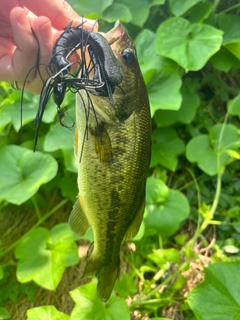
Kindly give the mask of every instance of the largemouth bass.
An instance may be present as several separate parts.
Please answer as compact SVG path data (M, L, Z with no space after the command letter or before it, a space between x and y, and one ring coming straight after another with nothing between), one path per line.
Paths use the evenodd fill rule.
M73 231L81 236L85 234L88 228L92 227L94 236L94 244L92 253L87 262L83 277L96 276L98 280L97 290L98 294L103 301L107 301L110 295L119 272L121 241L133 238L138 232L143 216L145 205L145 190L147 171L149 166L151 147L151 122L148 97L147 92L139 66L135 48L133 42L119 21L112 30L105 35L122 70L123 80L113 93L113 106L110 102L108 97L96 95L82 90L77 98L76 111L75 155L78 162L78 181L79 195L69 218L69 223Z

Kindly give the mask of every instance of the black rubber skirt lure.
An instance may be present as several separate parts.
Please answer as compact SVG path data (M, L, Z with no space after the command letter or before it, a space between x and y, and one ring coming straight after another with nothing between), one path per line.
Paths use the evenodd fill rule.
M47 70L49 77L44 83L41 93L39 107L35 121L36 131L34 146L34 151L36 148L38 135L45 108L50 97L52 95L58 110L61 114L61 105L64 99L65 93L69 91L76 93L82 90L91 91L92 94L108 97L113 106L113 100L112 95L116 86L119 86L122 80L122 73L120 65L115 57L107 40L100 34L84 28L84 22L74 27L70 24L57 40L51 54L49 62L47 66ZM76 61L70 61L71 56L80 50L80 58ZM90 59L86 60L87 51ZM75 71L71 73L71 69L75 69Z

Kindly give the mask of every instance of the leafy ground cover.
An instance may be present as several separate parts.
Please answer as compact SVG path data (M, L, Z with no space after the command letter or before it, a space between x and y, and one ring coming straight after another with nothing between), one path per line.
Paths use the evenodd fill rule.
M105 304L96 296L96 281L81 285L80 275L85 262L87 248L93 239L90 232L81 241L70 231L66 222L77 194L76 165L73 154L73 142L74 130L61 127L57 122L55 106L50 100L43 118L37 152L32 154L35 129L33 122L38 105L38 96L24 93L22 141L19 134L21 92L15 91L6 83L1 83L0 92L0 319L55 320L139 319L210 320L240 319L239 271L240 265L240 168L239 164L240 154L240 97L239 93L240 43L240 3L236 0L144 0L120 1L68 0L79 13L90 18L99 19L100 31L107 31L117 19L121 19L135 42L142 71L149 93L153 126L152 158L147 182L146 209L140 231L132 242L123 245L121 257L121 273L109 302ZM63 107L69 107L65 119L71 123L74 118L74 94L67 94Z

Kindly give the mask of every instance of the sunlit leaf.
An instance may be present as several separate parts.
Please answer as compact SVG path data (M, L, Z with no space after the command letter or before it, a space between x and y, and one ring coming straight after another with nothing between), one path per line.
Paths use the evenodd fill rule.
M23 203L34 195L38 190L41 185L46 183L54 178L57 172L57 161L51 156L37 152L33 153L31 150L14 145L6 146L0 149L0 195L1 199L4 199L11 203L18 204L18 205Z
M205 269L205 278L204 282L198 285L192 290L188 296L187 301L190 307L198 320L211 320L222 319L220 320L238 319L240 312L239 278L240 261L231 263L221 262L211 265Z
M178 160L178 155L184 152L184 144L182 140L178 136L176 132L171 128L159 128L153 132L152 138L153 140L152 147L152 151L151 162L150 167L153 167L159 164L175 172L177 166Z
M177 16L176 18L171 18L163 22L158 28L157 33L156 49L159 54L174 60L187 71L196 71L201 69L206 63L210 57L220 49L222 41L222 31L219 30L208 25L200 24L191 24L186 20Z
M183 14L196 4L203 0L183 0L185 1L179 0L169 0L170 8L172 13L176 16L181 16Z
M146 235L153 234L159 234L165 239L173 234L177 231L182 221L186 219L189 214L190 209L187 198L180 192L172 189L168 189L167 196L164 190L168 187L162 188L162 183L159 179L148 178L147 183L147 207L148 215L144 219L146 229L145 233ZM164 192L163 199L165 196L165 200L161 202L158 200L160 196L161 188ZM154 188L159 191L160 189L159 194L155 193L156 195L150 190Z
M38 307L30 309L27 312L27 320L69 320L70 318L69 316L63 313L58 311L54 306L40 306L42 307Z
M218 124L210 129L209 135L199 135L191 139L187 146L186 151L186 155L189 161L193 162L197 162L200 169L201 169L209 175L214 175L221 171L223 167L235 159L233 158L229 152L229 150L235 150L239 148L239 133L236 127L232 125L225 125L223 128L221 124ZM219 142L219 137L222 139Z
M70 293L76 305L73 309L70 319L73 320L82 320L86 319L97 320L130 320L130 313L127 304L123 299L113 296L111 296L107 304L103 303L99 297L97 296L96 287L97 282L94 278L89 284L79 287L71 292Z
M38 228L31 231L26 235L17 246L15 252L16 258L19 260L17 268L17 275L18 281L24 283L33 280L39 285L50 290L55 290L61 279L65 268L75 264L78 262L78 251L75 242L78 237L72 233L67 223L63 223L54 226L50 231L44 228Z
M180 252L177 250L173 248L169 248L171 249L163 249L153 250L153 252L148 255L148 258L154 262L159 268L164 267L162 266L168 262L171 263L179 263L180 261Z

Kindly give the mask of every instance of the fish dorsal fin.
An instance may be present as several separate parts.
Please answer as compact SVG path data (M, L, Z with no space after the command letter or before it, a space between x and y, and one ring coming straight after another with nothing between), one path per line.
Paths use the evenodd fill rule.
M143 199L140 204L132 222L128 228L125 234L124 240L129 240L135 237L138 232L139 229L142 221L145 208L145 194L143 198Z
M78 197L77 200L74 205L69 218L69 224L72 231L82 237L91 226L88 221L86 216L83 211L81 207L80 200Z

